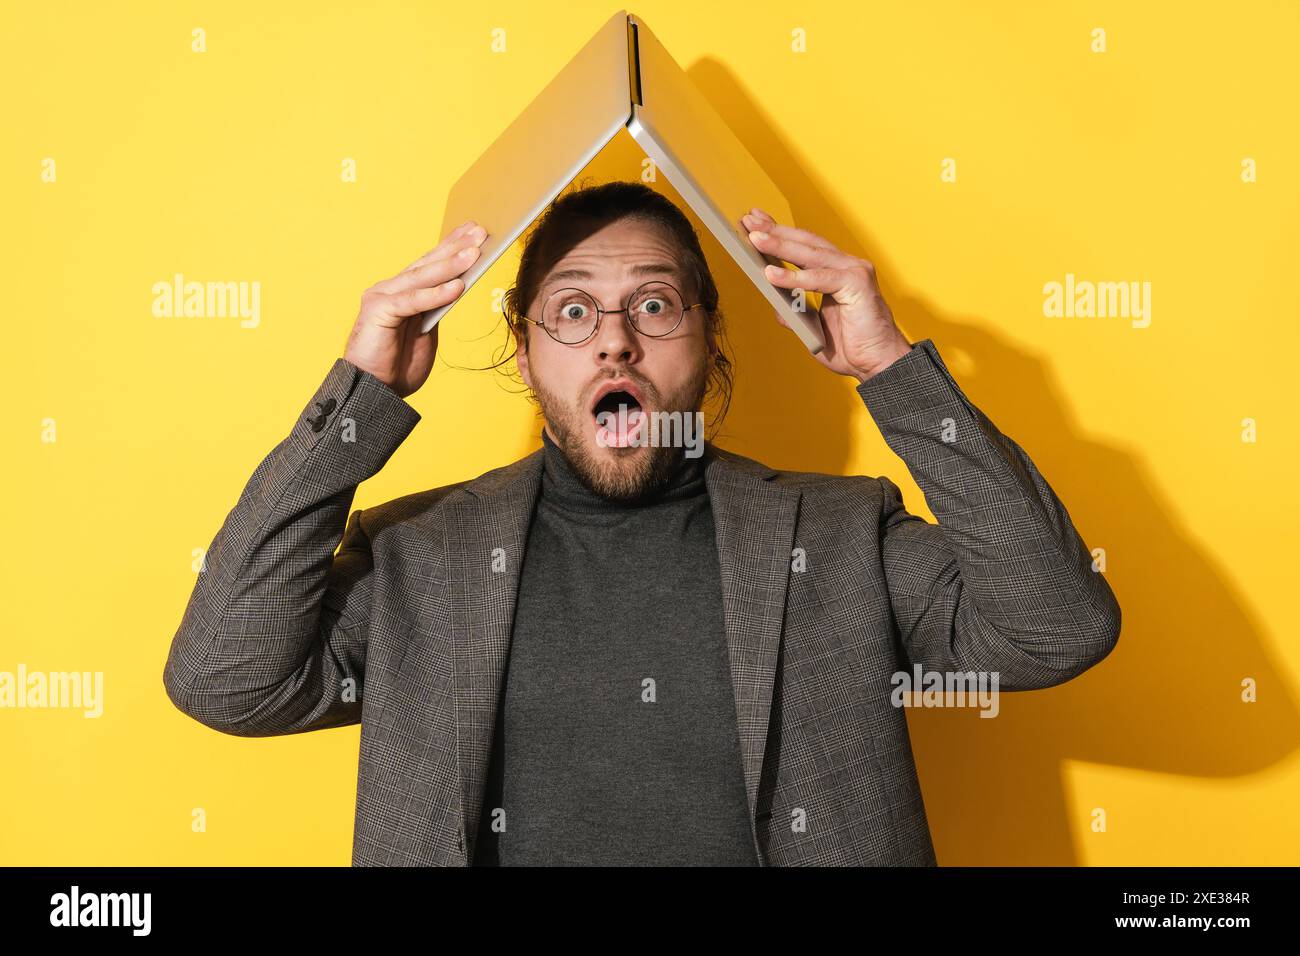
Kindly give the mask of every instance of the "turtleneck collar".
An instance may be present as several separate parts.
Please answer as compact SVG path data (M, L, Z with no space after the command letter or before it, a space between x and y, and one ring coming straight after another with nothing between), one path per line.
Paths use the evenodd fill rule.
M603 513L619 513L706 494L705 469L713 448L706 442L703 454L696 458L687 458L683 449L675 450L679 457L671 476L657 492L634 503L615 502L595 494L582 481L564 453L543 428L542 438L544 457L541 494L544 499L572 510Z

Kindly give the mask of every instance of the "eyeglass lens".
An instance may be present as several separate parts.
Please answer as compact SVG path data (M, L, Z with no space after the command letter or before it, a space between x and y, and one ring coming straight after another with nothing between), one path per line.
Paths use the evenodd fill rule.
M543 323L547 331L560 341L566 343L575 343L587 339L594 331L601 310L592 295L578 289L561 289L548 298L543 311ZM627 314L634 328L646 336L654 337L666 335L676 327L682 316L683 304L679 295L672 286L662 283L649 283L637 289L627 304Z

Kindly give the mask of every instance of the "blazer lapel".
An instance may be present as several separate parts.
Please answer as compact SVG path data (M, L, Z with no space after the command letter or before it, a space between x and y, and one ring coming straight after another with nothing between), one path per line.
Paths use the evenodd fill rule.
M540 451L470 482L446 504L444 530L447 598L452 641L454 710L457 729L457 753L468 860L473 858L500 691L508 657L517 595L528 532L541 481L544 452ZM752 831L756 829L757 795L763 765L800 497L799 491L771 482L776 473L759 463L710 446L706 475L720 564L725 631Z
M472 860L489 760L499 692L507 661L520 576L530 522L539 489L544 454L540 450L511 465L486 474L468 483L461 493L447 503L444 531L453 664L453 692L457 737L457 752L467 859Z
M766 745L778 652L782 633L800 491L770 481L777 473L757 462L714 448L715 455L705 471L719 554L726 635L752 830L756 828L757 796Z

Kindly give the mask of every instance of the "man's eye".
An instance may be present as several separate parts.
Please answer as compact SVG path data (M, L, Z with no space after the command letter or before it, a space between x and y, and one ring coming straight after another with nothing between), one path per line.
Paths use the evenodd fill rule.
M655 315L664 311L666 307L664 300L657 298L652 298L644 301L641 306L642 311L651 315Z
M578 303L572 303L563 307L561 314L563 318L573 321L578 321L584 319L587 314L586 306Z

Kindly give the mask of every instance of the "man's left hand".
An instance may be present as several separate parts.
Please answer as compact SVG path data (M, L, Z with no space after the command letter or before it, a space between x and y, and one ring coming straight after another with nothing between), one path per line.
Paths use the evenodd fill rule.
M815 358L828 369L863 382L909 352L912 346L895 324L894 318L878 287L873 263L844 253L823 237L803 229L777 223L766 213L756 208L741 220L757 250L795 265L794 270L770 265L764 270L770 282L783 288L822 292L821 318L826 344ZM788 328L788 323L778 314L778 320Z

